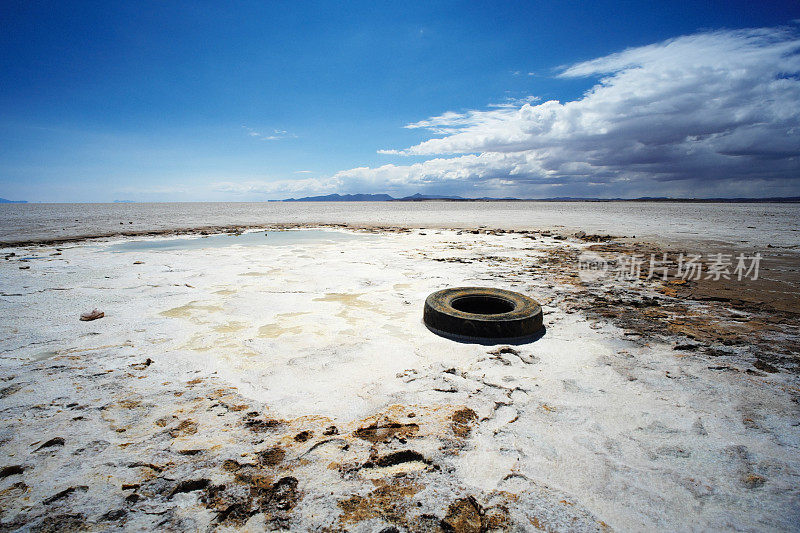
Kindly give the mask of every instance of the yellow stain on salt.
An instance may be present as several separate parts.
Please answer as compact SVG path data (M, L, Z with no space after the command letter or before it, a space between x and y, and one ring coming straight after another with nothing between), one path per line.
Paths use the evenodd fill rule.
M196 311L219 312L223 311L222 307L214 305L202 305L197 301L192 301L187 304L161 312L159 315L170 318L191 318Z
M325 302L338 303L343 305L342 310L338 312L335 316L342 318L350 325L354 326L358 324L358 319L350 315L350 308L357 308L380 312L373 304L360 299L363 293L326 293L325 296L316 298L312 301L319 302Z
M319 302L329 302L342 304L343 308L334 316L345 319L349 325L354 326L363 321L351 315L352 308L361 309L388 316L392 315L378 305L368 301L362 300L363 293L327 293L322 297L316 298L312 301Z
M394 324L390 323L382 326L383 331L384 330L392 336L402 340L406 340L409 338L409 334L408 330Z
M302 326L293 326L285 327L275 323L262 325L259 329L258 337L265 338L275 338L285 334L298 334L302 333Z
M232 333L246 328L248 323L242 322L231 321L224 324L217 325L212 327L211 329L219 333Z
M278 314L277 313L276 318L290 318L308 314L310 314L310 312L295 312L293 313L286 313Z
M131 342L126 342L121 344L112 344L99 346L95 347L79 348L74 348L65 350L61 350L56 352L58 355L63 355L77 353L106 349L110 348L131 347L135 346Z
M214 294L222 295L225 296L229 295L236 294L237 291L232 289L223 289L221 290L215 291Z
M248 271L243 273L237 274L240 276L257 277L272 276L276 276L284 272L279 268L272 268L266 271Z
M322 297L316 298L312 301L327 302L333 302L340 303L344 305L365 308L373 307L373 305L360 299L363 293L327 293Z
M213 350L218 351L220 356L227 359L238 360L242 357L258 356L256 352L230 339L223 338L219 339L210 339L206 336L202 334L196 334L189 339L181 348L198 352L208 352Z

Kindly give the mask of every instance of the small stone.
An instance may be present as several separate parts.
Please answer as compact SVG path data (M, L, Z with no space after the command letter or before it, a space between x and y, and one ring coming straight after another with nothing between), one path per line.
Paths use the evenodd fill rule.
M63 446L65 443L65 439L61 437L54 437L43 444L36 449L37 452L42 449L51 447L56 446Z
M272 448L258 452L256 454L258 458L260 464L264 465L273 466L278 464L283 461L285 454L284 450L277 446Z
M0 469L0 479L13 475L23 474L24 467L20 465L12 465L10 466L6 466Z
M119 520L124 517L128 512L124 509L117 509L109 511L102 515L100 519L103 521L115 521Z
M461 533L479 533L482 527L480 512L480 507L477 503L474 498L470 497L457 500L449 506L446 517L442 521L442 530Z
M758 359L753 363L754 367L759 370L770 373L776 373L780 372L780 369L762 360Z
M173 490L170 495L170 498L175 495L181 493L194 492L192 491L202 490L209 486L210 482L208 479L198 479L196 480L186 480L179 482L177 486Z
M90 321L105 317L104 316L104 313L96 308L91 311L88 311L81 314L80 319L82 321Z
M77 486L71 487L61 491L50 497L45 499L43 502L46 505L48 505L66 497L77 491L84 492L88 491L88 486Z
M304 442L310 439L313 435L314 434L310 431L303 431L295 435L294 440L298 442Z
M766 482L766 478L762 476L755 474L749 474L743 478L743 482L747 487L752 488L756 488L762 486Z
M153 362L153 360L149 358L147 358L145 362L141 363L131 364L130 366L138 370L142 370L150 366Z

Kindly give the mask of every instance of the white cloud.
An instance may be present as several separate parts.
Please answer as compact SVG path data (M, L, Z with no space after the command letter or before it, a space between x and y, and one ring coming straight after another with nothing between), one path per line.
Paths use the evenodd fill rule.
M420 163L344 170L334 176L344 183L385 183L394 187L460 183L465 187L508 187L519 191L534 190L541 185L593 187L613 192L681 189L724 195L727 190L745 191L747 182L758 188L750 194L764 193L765 183L797 191L800 178L800 40L794 30L776 28L709 32L677 38L560 68L559 78L598 77L598 82L579 99L566 102L509 101L485 110L449 112L406 125L410 129L424 129L438 136L402 150L379 150L381 154L436 157Z
M242 128L246 131L248 136L256 138L263 141L270 141L279 140L287 138L297 138L297 135L292 134L285 130L273 129L271 134L265 134L258 131L243 124Z
M212 190L239 195L267 195L300 193L304 194L329 193L335 191L341 184L338 178L331 177L322 179L311 178L288 180L263 181L259 180L245 181L222 181L211 184Z

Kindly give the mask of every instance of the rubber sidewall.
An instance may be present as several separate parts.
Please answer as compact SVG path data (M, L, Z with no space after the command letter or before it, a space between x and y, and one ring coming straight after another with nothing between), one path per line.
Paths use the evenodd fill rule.
M542 329L542 307L534 300L522 294L501 289L478 287L461 287L441 290L429 295L425 303L423 320L430 329L459 337L483 339L509 339L529 337L534 335ZM497 314L481 314L469 313L453 308L452 303L457 298L480 296L502 299L513 304L514 308L509 312Z

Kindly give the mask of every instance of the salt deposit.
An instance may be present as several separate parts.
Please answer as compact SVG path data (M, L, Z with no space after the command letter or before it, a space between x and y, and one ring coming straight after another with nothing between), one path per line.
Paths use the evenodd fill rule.
M648 337L578 306L587 293L576 273L555 260L563 251L578 254L588 243L526 234L475 234L450 230L413 231L289 240L277 245L124 250L117 241L65 246L57 257L53 248L31 248L2 263L0 363L2 372L0 448L4 470L0 491L2 525L13 528L61 520L61 526L124 523L129 528L282 527L298 530L334 526L356 531L377 531L389 526L417 531L437 527L563 530L793 529L800 523L800 466L796 372L750 372L754 356L744 348L675 350L680 334ZM420 319L426 295L449 286L491 286L523 292L543 303L546 334L533 344L506 348L456 343L429 333ZM619 283L606 290L625 297L670 299L652 285ZM793 323L768 332L776 347L791 340ZM94 306L106 312L103 320L80 322L79 313ZM19 257L34 256L28 270L19 270ZM690 312L701 313L710 304L696 303Z

